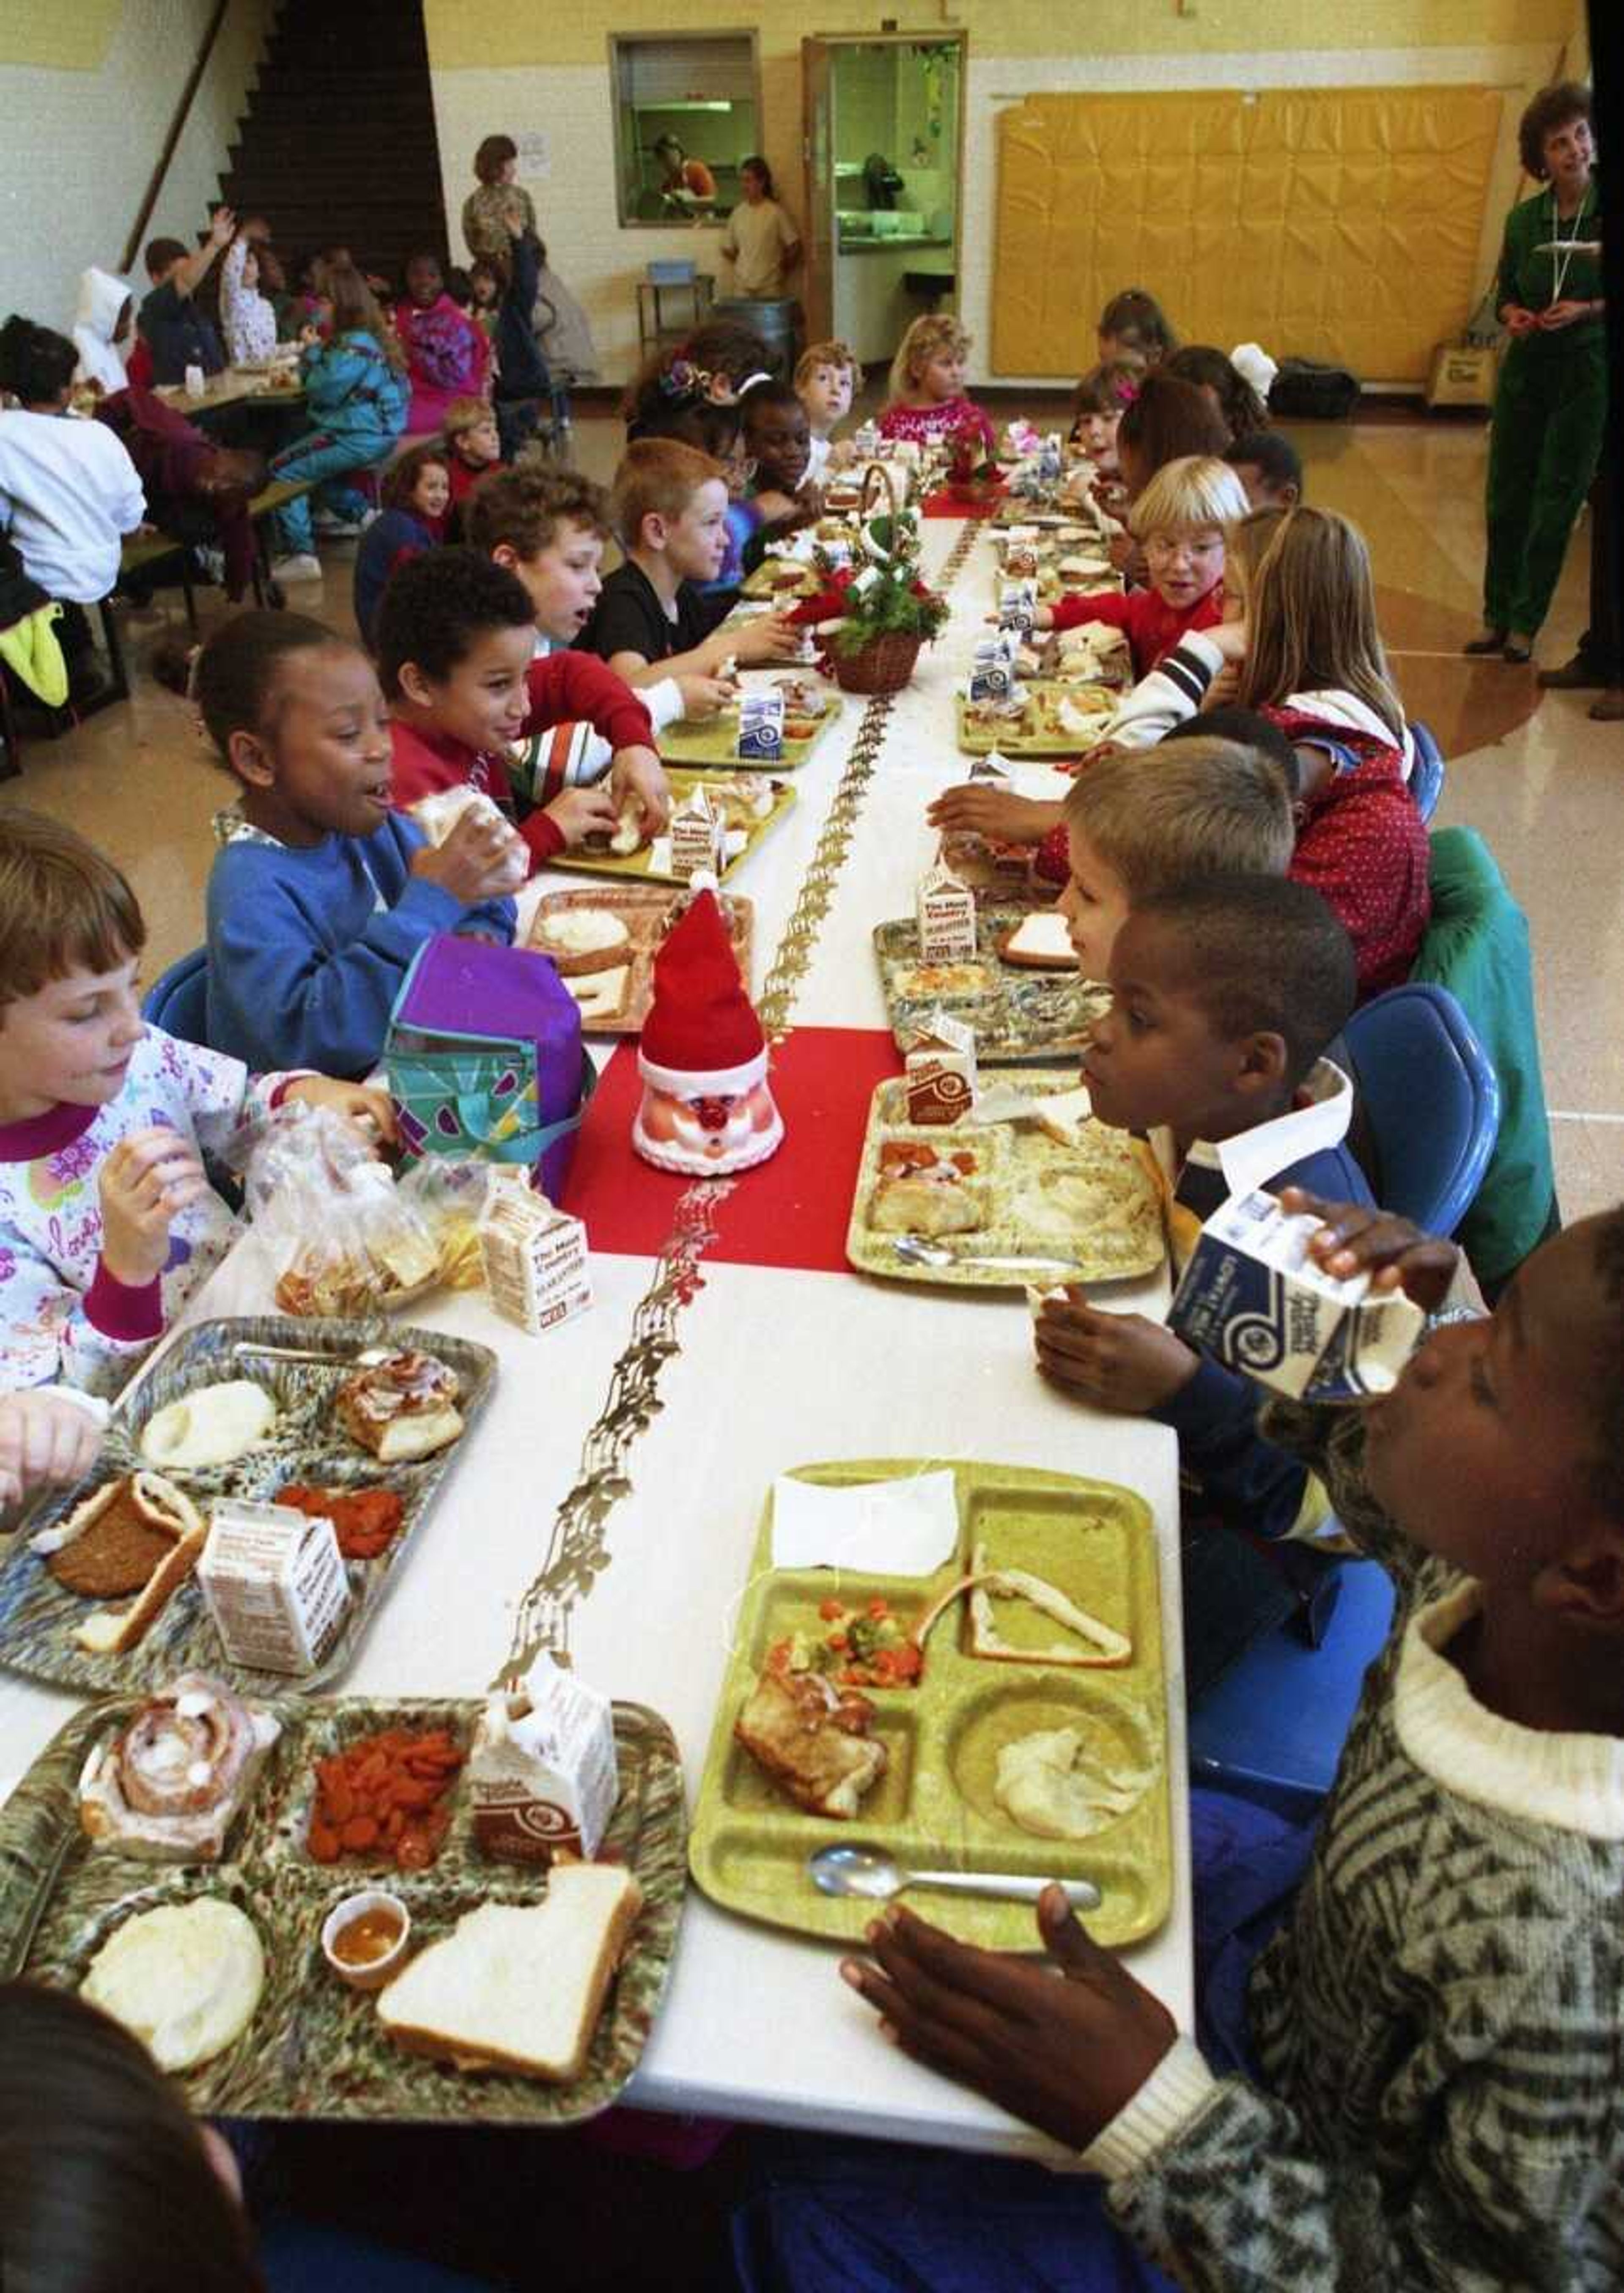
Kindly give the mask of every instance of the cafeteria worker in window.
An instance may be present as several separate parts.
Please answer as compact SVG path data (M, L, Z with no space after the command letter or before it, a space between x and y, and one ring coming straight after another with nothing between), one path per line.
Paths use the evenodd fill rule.
M687 156L679 140L671 134L659 137L652 148L664 171L661 190L667 197L682 200L713 201L717 194L715 175L703 160Z
M1487 486L1483 631L1465 650L1526 663L1555 591L1575 517L1594 478L1604 432L1607 385L1602 275L1599 256L1600 208L1588 89L1570 81L1540 91L1524 110L1518 132L1522 165L1542 188L1513 208L1507 219L1496 288L1496 309L1511 338L1502 358L1493 413Z
M794 220L778 201L767 160L753 155L740 162L739 177L744 198L729 216L719 251L734 266L734 295L756 299L779 299L786 296L786 273L800 263L803 251Z

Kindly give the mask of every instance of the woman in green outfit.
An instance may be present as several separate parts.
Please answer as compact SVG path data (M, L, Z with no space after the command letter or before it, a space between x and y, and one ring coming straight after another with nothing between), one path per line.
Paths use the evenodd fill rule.
M1593 480L1604 436L1607 386L1602 275L1599 260L1600 199L1595 175L1590 93L1578 82L1542 89L1524 111L1518 134L1522 164L1543 189L1513 208L1507 220L1497 283L1498 312L1511 338L1501 363L1491 429L1486 503L1488 544L1484 586L1484 630L1465 651L1526 663L1550 604L1575 518Z

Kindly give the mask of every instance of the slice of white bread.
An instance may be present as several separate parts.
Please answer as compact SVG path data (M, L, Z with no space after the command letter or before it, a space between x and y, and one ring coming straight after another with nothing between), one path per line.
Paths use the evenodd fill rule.
M1062 1146L1074 1148L1080 1144L1082 1126L1092 1118L1091 1096L1085 1086L1033 1101L1029 1116L1045 1134Z
M505 2071L562 2085L577 2079L585 2067L604 1998L642 1906L642 1890L625 1867L567 1862L552 1868L545 1900L531 1908L488 1902L460 1918L451 1933L419 1953L378 1997L379 2023L404 2049L445 2060L467 2071Z
M1007 959L1070 968L1075 968L1078 959L1071 939L1067 919L1056 907L1034 911L1006 937L1002 952Z

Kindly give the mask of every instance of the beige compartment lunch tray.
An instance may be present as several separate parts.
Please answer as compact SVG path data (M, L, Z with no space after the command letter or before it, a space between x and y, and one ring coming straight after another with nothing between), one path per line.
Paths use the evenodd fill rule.
M546 1893L545 1869L486 1860L473 1843L465 1788L456 1793L451 1825L432 1867L410 1873L366 1854L318 1865L303 1852L317 1760L388 1728L449 1731L466 1748L483 1706L479 1699L291 1698L275 1706L281 1731L217 1862L144 1861L90 1843L79 1825L77 1782L91 1746L127 1725L141 1699L120 1697L86 1705L66 1723L0 1811L0 1974L77 1989L98 1949L132 1915L207 1895L231 1900L252 1919L266 1953L266 1984L253 2020L236 2042L178 2081L198 2115L567 2126L608 2109L635 2069L661 2001L675 1945L684 1887L686 1828L681 1763L667 1722L643 1706L616 1704L613 1715L621 1792L599 1859L626 1863L645 1899L579 2080L562 2087L504 2073L472 2074L404 2052L378 2026L375 1997L343 1986L327 1967L319 1942L325 1916L346 1893L386 1886L408 1906L414 1948L436 1939L481 1902L537 1903Z
M846 1842L883 1846L909 1868L974 1870L1095 1881L1103 1902L1085 1921L1095 1941L1117 1947L1151 1934L1166 1919L1172 1894L1166 1689L1156 1548L1150 1507L1134 1491L1106 1482L991 1462L894 1459L817 1462L795 1469L795 1479L841 1487L949 1470L956 1479L960 1538L953 1562L927 1578L771 1568L772 1496L767 1498L701 1782L688 1857L694 1879L712 1901L758 1920L816 1936L858 1941L877 1913L873 1902L820 1895L806 1873L806 1857L821 1846ZM733 1727L772 1645L792 1631L819 1630L818 1604L833 1595L854 1608L878 1595L907 1625L964 1572L978 1544L992 1566L1026 1568L1131 1640L1131 1660L1114 1670L994 1661L967 1654L967 1602L961 1599L933 1628L918 1686L868 1690L890 1763L852 1820L818 1818L790 1803L734 1738ZM993 1797L999 1750L1032 1732L1076 1726L1103 1767L1138 1794L1128 1809L1082 1840L1048 1840L1016 1825ZM910 1908L965 1940L995 1949L1037 1949L1034 1910L1026 1905L920 1891L905 1898ZM993 1611L1000 1633L1014 1646L1038 1650L1071 1636L1027 1604L997 1600Z
M651 863L653 847L647 844L634 854L623 856L579 848L562 852L544 864L570 871L605 876L633 882L675 884L684 881L668 870L656 870ZM721 880L726 880L746 863L763 839L796 803L796 790L786 782L756 779L756 785L772 790L771 807L747 830L747 843L720 871ZM732 779L733 773L673 769L668 774L674 809L686 802L697 786Z
M736 754L740 715L736 704L723 709L712 718L691 724L682 720L667 727L658 737L661 755L669 765L713 767L728 773L792 770L804 764L830 728L840 721L842 712L839 696L832 692L823 694L824 706L814 732L804 740L784 740L781 757L769 761L740 758Z
M537 903L529 944L537 948L536 920L562 910L607 910L624 922L630 937L629 977L625 999L613 1018L582 1017L586 1033L621 1036L639 1034L652 999L652 961L675 916L681 894L650 884L549 892ZM752 991L755 903L737 895L723 894L721 904L731 928L732 943L747 992ZM587 974L583 976L588 983L602 975Z
M918 1126L907 1120L905 1083L895 1080L880 1083L873 1096L855 1183L846 1246L848 1261L860 1271L888 1279L979 1289L1041 1286L1065 1279L1092 1283L1143 1276L1159 1268L1165 1259L1164 1193L1145 1146L1095 1121L1084 1123L1078 1146L1061 1146L1030 1122ZM938 1267L916 1265L898 1255L895 1236L871 1228L867 1208L880 1175L882 1148L889 1142L915 1145L949 1161L964 1155L974 1159L966 1183L977 1189L987 1211L982 1226L939 1238L957 1262ZM1078 1088L1077 1068L1024 1070L1003 1079L1034 1098L1062 1094ZM988 1258L1022 1260L1014 1268L975 1263ZM1045 1273L1048 1262L1068 1270Z
M268 1702L331 1681L348 1669L397 1568L405 1565L447 1476L478 1434L478 1420L497 1375L496 1353L480 1343L378 1317L335 1318L264 1316L206 1321L186 1329L114 1408L106 1443L89 1476L31 1517L0 1563L0 1667L88 1694L149 1689L190 1668L206 1672L244 1695ZM351 1598L335 1638L315 1670L295 1678L229 1662L194 1576L181 1584L138 1644L120 1654L91 1655L77 1646L74 1632L101 1604L61 1585L28 1541L109 1481L146 1466L138 1446L142 1427L156 1410L203 1386L239 1377L263 1385L277 1403L279 1414L267 1437L232 1463L201 1471L165 1468L206 1517L213 1502L227 1497L269 1503L286 1482L396 1491L404 1502L402 1526L379 1557L344 1562ZM385 1463L348 1438L332 1413L333 1395L361 1349L376 1345L429 1352L458 1373L464 1430L457 1441L421 1462ZM232 1349L268 1345L331 1354L331 1363L287 1363Z
M1000 959L1003 942L1025 920L1036 903L1002 907L991 903L990 889L986 905L977 904L977 955L970 976L975 984L967 992L933 991L925 984L933 968L921 966L917 920L907 917L877 925L872 936L890 1025L898 1048L906 1053L935 1009L946 1010L974 1030L980 1061L1023 1061L1082 1050L1095 1019L1110 1003L1109 989L1082 979L1074 967L1066 970L1018 967Z
M1010 758L1051 758L1083 756L1103 737L1121 698L1104 685L1065 679L1025 681L1026 704L1021 717L981 721L971 716L971 704L962 693L957 697L957 744L962 752L979 756L995 749ZM1062 720L1062 708L1081 725L1077 730Z

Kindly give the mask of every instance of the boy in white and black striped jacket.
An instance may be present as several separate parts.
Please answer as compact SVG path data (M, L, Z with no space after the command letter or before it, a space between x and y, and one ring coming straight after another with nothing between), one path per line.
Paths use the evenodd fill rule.
M1106 2191L1000 2162L954 2166L943 2208L927 2197L928 2172L855 2206L849 2176L780 2181L739 2219L740 2270L752 2293L822 2281L864 2293L928 2281L933 2293L1104 2287L1274 2288L1598 2293L1624 2282L1624 1208L1570 1228L1529 1258L1492 1316L1435 1325L1391 1397L1362 1410L1273 1404L1264 1428L1321 1471L1348 1534L1393 1575L1400 1596L1391 1640L1371 1669L1302 1881L1248 1983L1250 2074L1222 2075L1122 1965L1090 1943L1052 1890L1038 1920L1054 1965L969 1949L903 1912L870 1930L877 1963L842 1967L904 2049L1049 2132ZM1328 1221L1316 1254L1337 1275L1367 1268L1434 1308L1446 1291L1457 1252L1378 1210L1329 1209L1303 1198Z

